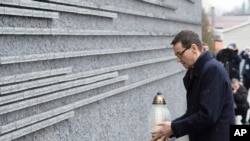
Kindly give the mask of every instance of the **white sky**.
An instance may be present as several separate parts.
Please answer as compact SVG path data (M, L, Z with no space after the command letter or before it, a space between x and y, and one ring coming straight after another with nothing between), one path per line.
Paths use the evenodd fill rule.
M221 10L225 12L225 11L229 11L233 9L233 8L237 6L240 7L241 7L244 0L208 0L211 5L215 7L215 9ZM245 0L246 2L249 0Z

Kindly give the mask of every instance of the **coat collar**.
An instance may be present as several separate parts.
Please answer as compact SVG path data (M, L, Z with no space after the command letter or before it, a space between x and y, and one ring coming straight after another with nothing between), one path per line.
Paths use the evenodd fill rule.
M206 52L202 53L200 57L198 58L193 67L193 71L192 72L193 76L200 76L202 69L207 61L213 58L213 57L208 51L204 51Z

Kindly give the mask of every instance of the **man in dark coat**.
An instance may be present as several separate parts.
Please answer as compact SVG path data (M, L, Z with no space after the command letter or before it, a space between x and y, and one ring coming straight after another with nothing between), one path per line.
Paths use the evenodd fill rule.
M193 32L188 30L184 30L177 34L172 42L173 48L178 61L188 70L184 78L184 84L187 91L187 109L186 113L182 116L176 119L171 122L168 121L159 123L156 125L163 126L159 129L152 132L153 137L152 141L155 141L160 138L164 137L168 138L174 136L178 138L185 135L189 135L190 141L229 141L229 126L235 122L233 99L232 89L230 80L227 73L221 64L215 59L214 59L210 53L206 51L202 51L202 47L201 42L198 35Z

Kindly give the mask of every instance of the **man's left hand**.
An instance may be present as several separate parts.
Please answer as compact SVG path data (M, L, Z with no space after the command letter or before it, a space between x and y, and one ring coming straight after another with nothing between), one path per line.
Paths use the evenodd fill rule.
M153 137L152 141L158 141L156 140L163 138L164 136L165 140L171 136L173 134L171 126L171 122L166 121L168 122L163 122L157 123L157 126L161 126L160 128L152 132Z

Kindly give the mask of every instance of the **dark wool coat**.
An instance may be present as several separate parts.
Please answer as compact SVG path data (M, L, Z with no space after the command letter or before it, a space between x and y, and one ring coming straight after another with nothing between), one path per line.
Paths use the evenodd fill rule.
M234 124L235 118L233 102L233 97L231 84L227 73L221 64L215 59L212 56L209 52L206 52L200 56L194 65L192 72L192 78L190 75L191 70L187 71L187 72L183 80L185 87L187 91L187 110L185 114L179 118L172 121L172 129L175 137L179 137L188 134L190 141L229 141L229 128L230 124Z

